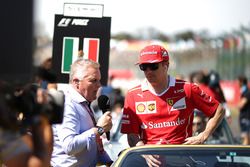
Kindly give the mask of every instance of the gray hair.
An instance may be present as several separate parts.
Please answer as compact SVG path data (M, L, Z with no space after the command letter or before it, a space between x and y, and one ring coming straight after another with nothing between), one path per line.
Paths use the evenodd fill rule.
M69 78L69 83L73 83L72 82L75 76L76 77L79 79L81 79L85 76L85 72L88 70L86 69L91 67L97 69L101 68L100 67L100 64L96 62L89 59L86 59L80 58L76 60L71 66Z

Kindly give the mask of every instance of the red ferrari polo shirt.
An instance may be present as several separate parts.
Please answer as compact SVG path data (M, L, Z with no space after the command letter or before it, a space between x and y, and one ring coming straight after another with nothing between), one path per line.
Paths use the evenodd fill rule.
M169 77L169 85L168 89L161 94L157 95L149 90L148 84L146 80L145 80L139 85L129 90L127 94L125 99L125 103L123 112L121 132L126 134L133 133L140 134L141 137L145 144L180 144L184 142L185 138L192 136L192 130L193 112L195 108L204 112L208 117L212 116L215 112L219 104L219 102L199 88L198 84L189 83L182 80L177 80L173 77Z

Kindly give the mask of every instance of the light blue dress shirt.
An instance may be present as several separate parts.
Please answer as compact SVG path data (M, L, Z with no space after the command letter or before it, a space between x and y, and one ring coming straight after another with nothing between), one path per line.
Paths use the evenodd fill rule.
M75 90L70 86L66 92L65 90L65 95L64 116L62 124L57 124L52 126L53 130L54 140L54 144L51 162L52 167L95 167L97 162L97 161L101 159L105 161L111 160L105 151L102 156L98 155L97 145L96 140L96 136L93 130L91 129L94 125L92 120L88 112L88 104L85 98L82 96Z

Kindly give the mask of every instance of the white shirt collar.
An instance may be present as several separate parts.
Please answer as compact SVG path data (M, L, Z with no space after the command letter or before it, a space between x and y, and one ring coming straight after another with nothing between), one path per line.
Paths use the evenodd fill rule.
M68 90L66 92L67 96L68 96L73 100L79 103L86 102L88 102L81 94L74 89L72 85L69 85Z

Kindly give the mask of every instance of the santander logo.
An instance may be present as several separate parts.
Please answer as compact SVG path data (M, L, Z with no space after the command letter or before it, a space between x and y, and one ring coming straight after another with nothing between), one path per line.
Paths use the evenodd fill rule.
M142 129L156 129L168 127L179 126L184 124L185 122L185 118L183 119L178 118L177 120L173 121L156 122L152 121L147 122L143 122L141 126Z

